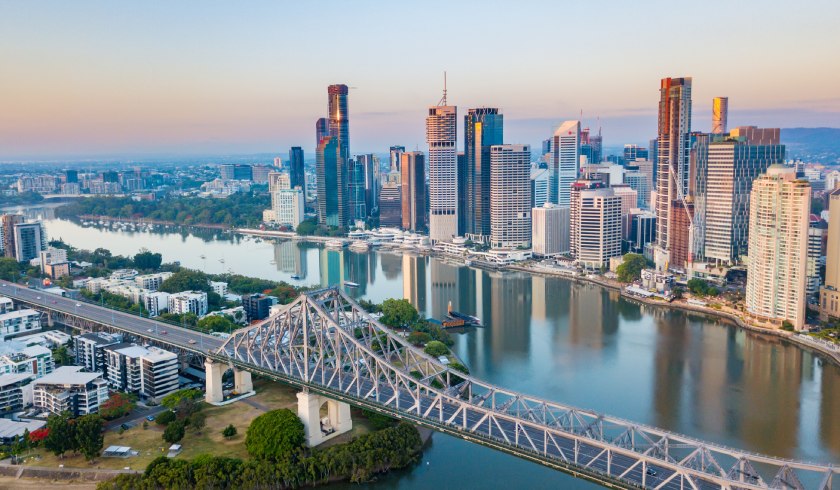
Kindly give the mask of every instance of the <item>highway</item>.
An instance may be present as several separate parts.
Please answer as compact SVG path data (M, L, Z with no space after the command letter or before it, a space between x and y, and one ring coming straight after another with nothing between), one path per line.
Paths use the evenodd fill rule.
M147 318L60 296L6 281L0 280L0 296L6 296L17 302L23 302L34 306L41 310L50 310L76 316L82 319L113 327L118 330L180 348L206 354L216 350L222 345L223 340L196 331Z

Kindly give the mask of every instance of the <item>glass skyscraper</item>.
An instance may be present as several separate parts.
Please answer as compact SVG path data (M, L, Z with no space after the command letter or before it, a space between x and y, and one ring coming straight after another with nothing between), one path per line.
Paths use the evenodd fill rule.
M466 171L466 182L465 189L467 193L465 210L467 214L463 221L466 227L464 233L486 236L490 236L490 179L490 146L503 144L503 116L497 108L478 108L469 110L464 119Z

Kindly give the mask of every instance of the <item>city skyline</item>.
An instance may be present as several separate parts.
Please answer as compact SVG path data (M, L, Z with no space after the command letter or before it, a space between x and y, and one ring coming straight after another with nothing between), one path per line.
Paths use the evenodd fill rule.
M283 153L297 145L313 156L312 121L323 114L323 86L344 82L350 87L354 153L384 152L397 143L409 150L424 149L424 113L439 97L444 71L448 73L449 103L462 108L496 106L506 115L506 138L536 146L564 120L582 118L583 127L603 128L606 145L645 144L656 132L656 81L666 77L693 76L693 129L710 131L713 96L729 97L729 127L751 124L763 127L840 127L839 70L830 64L834 35L830 23L840 7L827 1L805 10L780 2L763 4L760 12L748 5L719 4L700 9L679 8L666 16L681 20L680 25L656 17L662 9L615 4L595 12L590 7L535 2L517 9L527 20L488 40L488 46L467 59L453 49L470 41L468 25L515 12L504 4L466 3L444 8L448 15L436 16L434 5L419 7L365 3L342 13L342 21L370 26L344 38L341 57L326 57L336 47L327 30L338 14L319 2L308 4L252 4L247 11L219 4L200 5L200 24L194 21L194 4L73 6L49 3L3 5L0 26L13 42L0 47L0 62L13 68L0 82L3 110L0 114L0 160L107 155ZM578 40L578 69L572 73L551 61L557 35ZM515 76L498 76L495 60L520 64ZM733 28L723 33L710 27L723 14ZM678 33L686 40L682 43L662 44ZM427 30L452 32L452 36L429 36ZM454 54L430 58L427 53L447 51ZM401 32L396 38L388 28L398 24ZM553 21L562 18L562 35ZM634 48L620 47L630 39Z

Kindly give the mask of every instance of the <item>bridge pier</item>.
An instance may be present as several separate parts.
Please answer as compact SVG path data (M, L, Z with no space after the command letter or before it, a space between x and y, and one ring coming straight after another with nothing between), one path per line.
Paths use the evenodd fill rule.
M325 441L352 430L352 422L349 404L332 400L328 398L305 391L297 393L298 403L298 415L304 425L307 445L313 447L318 445ZM326 417L321 417L321 406L326 403L327 413Z
M210 404L220 403L224 400L223 391L223 386L222 377L227 368L227 365L219 363L207 358L205 362L206 387L205 392L205 401Z
M234 367L234 389L237 394L243 394L248 393L253 391L253 385L251 375L251 373L247 371L236 369Z

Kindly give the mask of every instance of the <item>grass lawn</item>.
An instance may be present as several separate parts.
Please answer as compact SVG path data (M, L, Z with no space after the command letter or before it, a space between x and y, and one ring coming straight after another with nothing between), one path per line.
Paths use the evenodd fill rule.
M254 381L256 395L222 407L206 405L203 411L206 415L206 426L199 434L188 427L181 443L183 450L177 457L189 459L201 454L208 454L246 459L248 455L244 444L246 431L252 420L267 410L288 408L296 412L297 408L296 389L274 382L260 379ZM66 467L120 469L127 467L141 471L156 457L166 455L169 444L162 439L164 427L151 422L146 430L142 428L142 424L127 430L121 436L118 431L110 430L105 434L104 448L112 445L129 446L140 454L136 457L122 458L98 458L92 465L80 455L66 454L62 460L41 448L31 451L26 465L54 467L62 464ZM352 431L324 444L326 445L347 441L351 438L370 432L371 428L358 410L353 409L352 413L354 426ZM227 440L220 432L231 423L237 430L237 435Z

